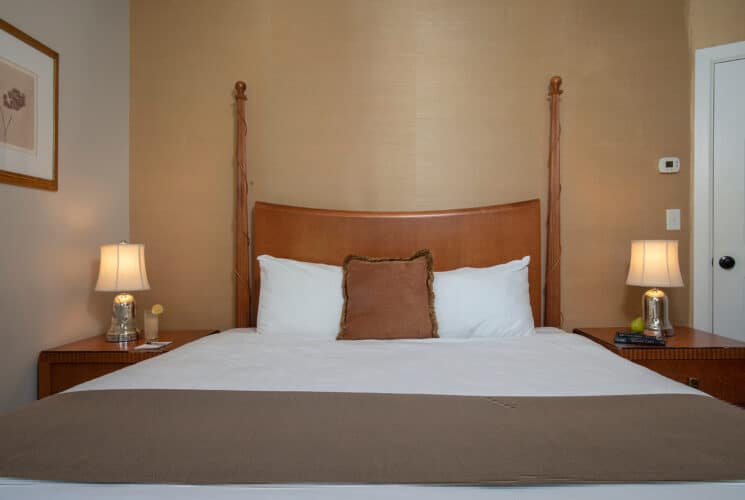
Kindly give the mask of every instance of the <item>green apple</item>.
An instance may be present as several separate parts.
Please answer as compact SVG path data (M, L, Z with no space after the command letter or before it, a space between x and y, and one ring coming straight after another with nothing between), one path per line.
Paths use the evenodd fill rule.
M638 316L631 321L630 326L631 330L635 332L640 333L644 331L644 322L641 316Z

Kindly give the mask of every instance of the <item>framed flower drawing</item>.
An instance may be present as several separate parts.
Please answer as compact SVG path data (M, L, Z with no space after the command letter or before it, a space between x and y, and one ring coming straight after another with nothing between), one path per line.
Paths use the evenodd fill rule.
M0 20L0 182L41 189L56 191L58 187L58 140L58 53L4 21Z

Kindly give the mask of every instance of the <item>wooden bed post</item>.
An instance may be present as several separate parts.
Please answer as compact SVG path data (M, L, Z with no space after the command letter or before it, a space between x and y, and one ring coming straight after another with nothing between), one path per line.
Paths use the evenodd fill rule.
M250 316L249 255L248 202L248 187L246 157L246 138L247 134L246 111L246 83L238 80L235 84L236 126L236 157L237 169L235 220L236 227L234 272L235 276L235 327L241 328L249 326Z
M560 156L559 147L560 133L559 104L560 96L563 92L560 88L562 81L561 77L555 76L550 79L549 95L550 103L550 134L549 157L549 182L547 228L546 283L545 288L544 311L544 326L561 327L562 320L561 307L561 252L560 229Z

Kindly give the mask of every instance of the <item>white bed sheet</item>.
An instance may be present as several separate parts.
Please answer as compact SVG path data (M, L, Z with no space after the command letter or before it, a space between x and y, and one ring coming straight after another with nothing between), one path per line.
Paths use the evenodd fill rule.
M549 328L539 328L534 336L514 338L465 340L451 339L345 342L275 338L257 335L253 329L236 329L207 337L178 349L75 387L70 391L130 388L228 390L280 390L519 396L569 396L670 393L704 394L616 356L585 338ZM669 483L634 485L579 485L523 487L467 487L400 485L326 485L322 484L194 486L182 485L100 485L0 479L0 498L109 499L192 499L208 497L212 500L317 499L453 499L499 500L516 498L532 500L557 499L686 499L702 498L745 499L745 482L713 483Z
M568 334L556 329L540 328L537 335L491 339L444 339L377 341L344 341L274 337L255 334L253 329L235 329L201 339L162 356L148 360L80 385L70 390L120 389L129 388L174 389L361 392L501 396L570 396L669 393L703 393L673 381L612 354L600 346L578 335Z

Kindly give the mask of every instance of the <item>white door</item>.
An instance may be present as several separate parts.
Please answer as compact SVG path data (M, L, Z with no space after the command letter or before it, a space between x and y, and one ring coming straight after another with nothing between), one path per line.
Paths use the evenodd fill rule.
M717 334L745 341L745 58L720 62L714 64L713 87L712 196L712 329Z

